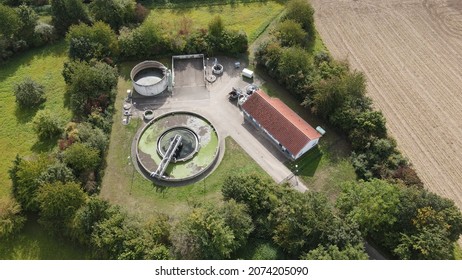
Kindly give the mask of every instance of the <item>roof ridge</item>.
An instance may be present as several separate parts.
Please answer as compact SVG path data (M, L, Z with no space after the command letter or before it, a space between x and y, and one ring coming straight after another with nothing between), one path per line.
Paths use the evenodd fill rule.
M300 132L307 137L310 141L313 140L310 136L309 136L297 126L288 118L278 110L277 109L277 108L263 96L262 97L263 99L275 109L281 115L294 127ZM267 94L263 90L259 89L258 92L260 92L267 96L270 99L280 101L282 105L286 106L289 110L293 112L298 118L302 120L307 124L309 125L309 123L307 122L302 118L294 111L288 106L280 99L276 97L272 97Z

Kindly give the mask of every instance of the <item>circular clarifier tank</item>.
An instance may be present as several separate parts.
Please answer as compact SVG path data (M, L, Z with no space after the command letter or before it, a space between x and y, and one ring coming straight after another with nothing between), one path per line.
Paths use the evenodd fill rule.
M166 90L168 84L168 80L167 75L168 70L162 63L155 61L143 61L134 67L131 72L131 78L133 86L136 92L142 95L147 96L154 96L159 94Z
M218 157L219 151L219 138L212 124L202 116L191 112L173 112L157 117L150 122L141 130L136 147L137 158L140 168L145 175L151 175L157 172L160 165L171 143L176 136L181 136L181 142L162 176L152 176L155 180L162 181L187 181L205 173L212 168Z

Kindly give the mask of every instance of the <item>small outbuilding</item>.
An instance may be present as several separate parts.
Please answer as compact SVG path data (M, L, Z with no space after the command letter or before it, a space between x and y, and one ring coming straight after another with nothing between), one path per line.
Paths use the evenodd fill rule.
M322 135L279 99L270 97L259 88L243 103L242 107L245 119L251 123L257 128L263 131L268 138L290 159L295 160L318 144L318 142Z

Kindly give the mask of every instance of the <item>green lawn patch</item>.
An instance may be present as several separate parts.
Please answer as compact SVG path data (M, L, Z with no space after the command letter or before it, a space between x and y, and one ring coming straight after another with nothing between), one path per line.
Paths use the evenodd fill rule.
M454 255L456 260L462 260L462 250L459 244L457 243L455 244Z
M30 217L26 223L22 231L9 241L3 240L0 241L0 259L5 260L76 260L89 259L89 252L85 249L67 240L60 239L47 234L37 222L35 217Z
M22 155L29 155L33 153L48 152L56 146L56 142L48 143L39 142L32 128L32 120L38 110L43 109L48 109L60 115L64 119L70 119L71 113L69 109L65 107L65 83L61 74L64 62L67 58L66 45L63 41L54 45L43 48L31 50L15 57L5 64L1 65L0 70L0 112L2 112L2 119L0 127L0 149L2 152L2 159L0 163L0 198L9 195L11 186L11 182L8 176L8 171L12 161L18 153ZM36 110L20 110L16 104L13 90L14 84L21 81L28 76L44 86L47 101Z
M249 43L252 43L285 8L283 4L273 1L266 2L238 3L222 5L209 5L206 3L202 5L189 6L185 5L173 9L169 8L155 8L156 4L151 6L152 10L150 15L146 20L154 21L157 24L161 25L163 28L177 32L181 26L181 22L187 19L191 20L192 29L206 28L211 19L216 15L220 15L227 29L240 31L241 30L246 32L249 39Z

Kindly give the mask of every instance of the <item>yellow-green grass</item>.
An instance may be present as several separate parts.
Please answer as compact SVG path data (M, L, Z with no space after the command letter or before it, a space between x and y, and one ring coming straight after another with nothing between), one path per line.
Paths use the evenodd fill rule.
M141 120L133 119L127 127L122 124L122 113L120 109L126 96L126 90L132 87L128 75L129 71L135 63L124 63L120 68L121 75L118 85L118 93L115 105L116 110L107 159L107 165L102 184L101 196L113 203L121 206L129 212L136 215L148 216L157 213L165 213L173 217L177 217L186 212L196 205L203 203L219 203L221 199L221 185L226 177L233 174L244 174L255 173L270 178L258 164L253 161L232 138L220 139L225 142L225 151L223 159L215 171L204 180L194 184L182 187L162 187L156 186L137 172L132 166L131 151L132 142L136 133L141 126Z
M74 260L89 259L89 252L85 249L67 240L54 237L46 233L38 223L36 217L31 217L26 223L23 229L19 234L15 235L13 239L7 240L0 240L0 260Z
M336 131L314 115L310 113L309 109L299 104L302 102L296 98L285 89L276 83L261 69L257 68L256 73L265 81L261 87L268 95L279 98L313 127L321 126L328 132L321 138L318 146L308 152L295 162L287 162L287 166L301 178L310 190L318 191L324 193L329 197L331 201L335 200L340 190L340 183L347 181L355 180L356 176L354 169L349 159L351 149L349 145L342 135L339 135Z
M285 8L283 4L272 1L267 2L240 3L225 5L209 5L182 8L168 9L162 8L152 9L150 16L146 20L155 22L167 30L172 30L172 32L177 32L181 26L181 22L186 22L189 18L191 25L191 30L203 28L207 28L208 24L214 16L219 15L222 19L224 24L227 29L239 31L245 31L251 44L266 28Z
M49 109L55 113L60 115L65 120L70 119L71 113L69 109L65 107L65 100L64 96L65 88L65 83L61 74L64 62L67 58L66 45L63 41L59 43L45 48L32 50L18 56L14 57L8 62L0 66L0 111L2 115L0 127L0 149L2 154L0 164L0 197L4 197L10 194L11 186L11 182L8 176L8 171L14 158L18 154L25 156L35 153L48 152L56 146L56 142L44 143L39 141L32 128L32 120L38 110L43 109ZM47 100L36 110L21 110L16 104L13 89L15 84L21 81L28 76L44 86Z
M458 243L455 243L454 255L456 260L462 260L462 249Z

